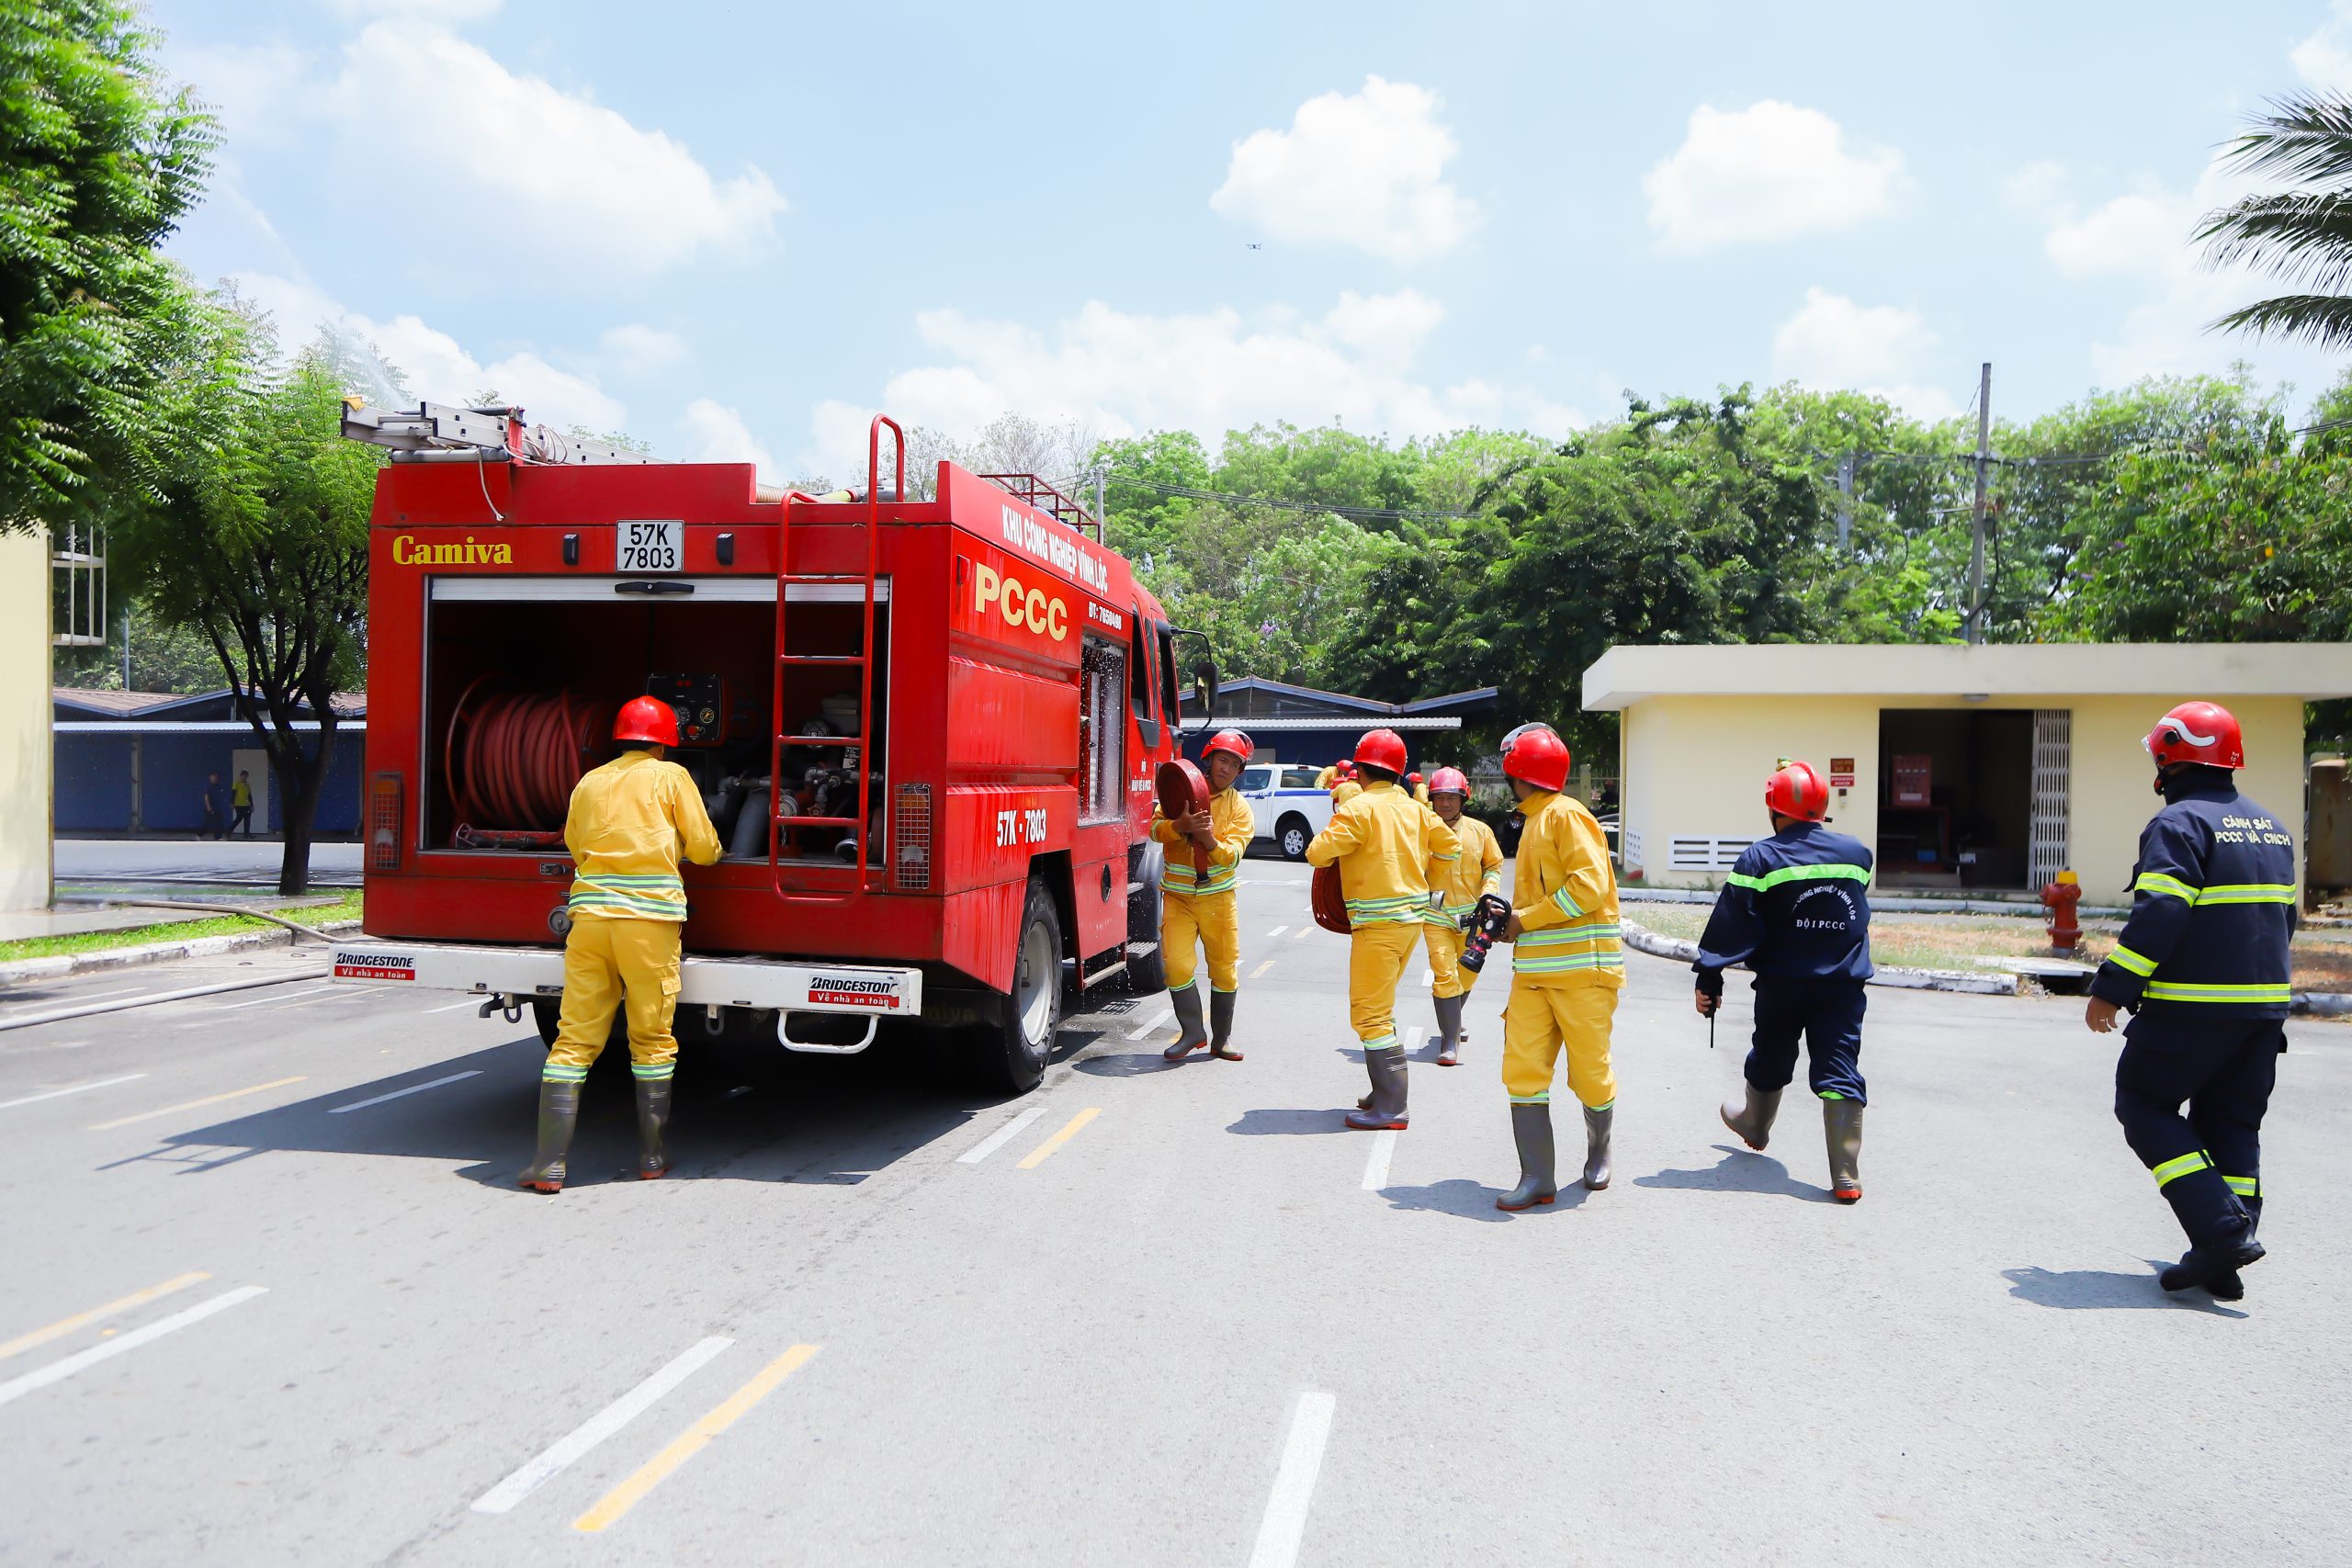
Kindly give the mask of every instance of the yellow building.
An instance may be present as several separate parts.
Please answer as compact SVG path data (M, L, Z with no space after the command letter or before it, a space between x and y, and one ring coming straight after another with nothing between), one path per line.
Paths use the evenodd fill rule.
M1781 759L1806 760L1831 777L1835 825L1874 849L1883 889L2036 890L2062 868L2077 872L2090 904L2120 902L2130 877L2140 828L2157 805L2142 739L2172 705L2197 697L2223 703L2243 723L2247 752L2245 792L2298 828L2304 816L2303 702L2352 694L2352 644L1889 646L1627 646L1611 649L1583 674L1583 708L1620 713L1623 879L1632 885L1715 887L1747 843L1771 831L1762 801L1764 782Z
M0 791L7 805L0 812L0 912L46 908L51 892L51 548L44 531L0 533Z

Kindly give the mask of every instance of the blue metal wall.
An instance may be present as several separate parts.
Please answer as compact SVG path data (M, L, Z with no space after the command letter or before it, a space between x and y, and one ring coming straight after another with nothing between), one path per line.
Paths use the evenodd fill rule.
M141 743L142 828L146 832L197 832L203 821L200 795L208 773L220 773L225 786L233 781L232 752L251 747L250 736L163 731L136 736L126 733L59 733L54 736L55 823L58 833L128 831L130 824L133 739ZM316 837L356 837L359 828L365 761L365 734L337 734L314 823ZM272 788L270 831L280 830L279 791Z

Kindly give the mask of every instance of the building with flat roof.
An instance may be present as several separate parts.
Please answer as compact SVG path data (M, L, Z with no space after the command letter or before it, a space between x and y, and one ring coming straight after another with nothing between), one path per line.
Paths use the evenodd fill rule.
M1762 786L1782 759L1808 761L1831 779L1835 824L1875 850L1881 888L2037 890L2064 868L2076 871L2092 902L2116 902L2130 880L2140 829L2156 804L2142 739L2175 703L2202 697L2229 706L2245 728L2248 765L2240 781L2247 794L2299 829L2304 820L2304 702L2352 694L2352 644L2185 644L1623 646L1611 649L1583 673L1584 709L1619 712L1623 880L1657 886L1715 887L1747 844L1770 832Z
M1491 686L1400 704L1316 689L1251 676L1234 679L1220 687L1214 721L1204 720L1191 694L1184 699L1183 754L1196 760L1211 730L1231 725L1250 733L1261 759L1319 767L1351 754L1358 739L1367 730L1385 727L1401 734L1415 769L1452 763L1468 770L1474 761L1458 734L1465 718L1486 718L1494 713L1498 692Z

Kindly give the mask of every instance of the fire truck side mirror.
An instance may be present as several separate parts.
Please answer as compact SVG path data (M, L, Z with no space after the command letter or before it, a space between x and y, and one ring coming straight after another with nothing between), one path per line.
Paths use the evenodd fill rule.
M1194 698L1199 705L1204 722L1214 718L1218 690L1218 679L1214 664L1205 659L1193 668Z

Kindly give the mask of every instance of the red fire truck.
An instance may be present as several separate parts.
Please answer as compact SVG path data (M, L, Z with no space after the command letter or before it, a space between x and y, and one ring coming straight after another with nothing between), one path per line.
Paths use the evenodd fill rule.
M1178 754L1180 654L1198 654L1192 678L1206 709L1216 694L1204 638L1176 628L1080 506L1031 475L978 475L942 461L929 500L899 490L905 437L887 417L872 423L866 487L819 496L760 488L748 464L667 464L525 425L518 411L426 406L406 412L353 409L345 434L394 447L372 515L365 939L339 944L337 979L474 992L553 1037L571 868L560 835L571 784L614 750L606 738L618 703L651 692L679 710L684 744L673 753L701 787L728 852L716 866L688 867L680 1036L769 1034L795 1051L863 1051L887 1019L947 1029L983 1077L1013 1092L1038 1082L1067 995L1120 977L1132 990L1159 990L1159 849L1147 839L1156 767Z

